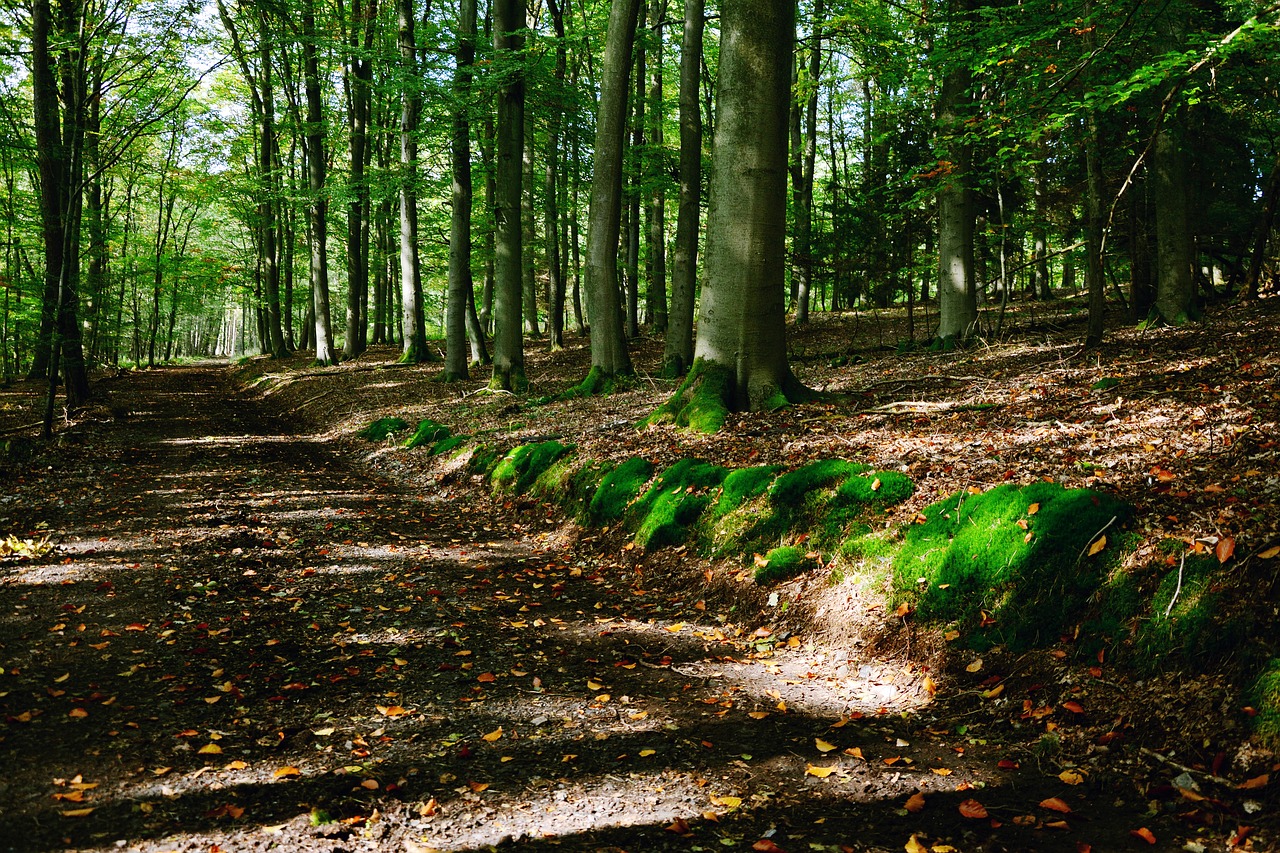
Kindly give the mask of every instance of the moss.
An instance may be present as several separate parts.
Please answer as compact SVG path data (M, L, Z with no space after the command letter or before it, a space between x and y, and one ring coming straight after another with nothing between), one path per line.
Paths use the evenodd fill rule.
M557 460L570 451L570 447L553 440L523 445L511 450L494 468L490 477L494 490L509 490L517 494L524 494L540 476Z
M1008 485L978 494L960 492L925 509L923 523L910 526L893 566L895 597L916 600L918 618L972 627L971 641L978 645L1002 641L1017 649L1053 639L1072 629L1106 579L1117 548L1091 556L1086 553L1104 527L1113 538L1132 509L1107 494L1089 490L1065 490L1060 485L1042 482L1023 487Z
M804 548L793 546L782 546L770 550L762 561L757 561L754 579L757 584L764 585L784 580L799 574L818 564L808 556L809 552Z
M430 455L441 455L454 450L463 445L468 439L464 436L447 436L434 444L429 451Z
M816 461L778 477L769 493L770 502L782 506L793 506L801 503L809 492L869 470L869 466L840 459L825 459Z
M409 428L409 423L398 417L384 417L374 421L357 433L362 438L369 441L384 441L395 433L400 432Z
M477 445L467 463L467 471L487 478L502 458L496 449L486 445Z
M680 543L688 536L689 528L696 522L714 498L708 491L719 486L728 473L728 469L694 459L683 459L665 469L645 493L628 511L628 518L636 527L636 542L646 549Z
M673 423L706 434L714 434L720 430L729 412L727 405L732 375L727 368L707 363L697 358L692 368L670 399L646 419L641 425L660 423Z
M1226 600L1222 591L1228 580L1216 559L1206 555L1190 558L1165 574L1150 601L1148 618L1141 622L1134 637L1135 662L1147 669L1176 662L1201 664L1223 659L1241 646L1248 638L1248 623L1242 618L1224 613Z
M709 514L709 521L714 522L736 510L748 501L765 493L783 469L776 466L758 466L734 470L728 473L723 480L719 496Z
M1254 682L1249 696L1256 713L1253 719L1253 726L1256 734L1265 746L1272 749L1280 749L1280 658L1271 658L1264 667Z
M596 488L610 468L607 464L584 458L577 454L568 454L547 468L532 485L530 493L550 502L556 503L572 514L581 518Z
M426 445L432 445L451 436L451 429L431 419L423 419L419 424L413 435L404 442L404 447L411 449ZM438 452L433 448L432 452Z
M629 505L652 476L654 468L653 464L640 457L631 457L604 476L589 503L587 515L590 522L597 525L608 524L621 519Z

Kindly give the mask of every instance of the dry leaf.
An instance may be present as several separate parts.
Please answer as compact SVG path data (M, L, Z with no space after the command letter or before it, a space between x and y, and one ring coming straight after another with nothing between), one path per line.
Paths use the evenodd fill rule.
M929 848L920 843L916 835L912 835L908 841L904 846L906 853L929 853Z
M1280 545L1274 545L1258 553L1258 558L1269 560L1274 558L1278 555L1280 555Z
M916 792L908 798L903 807L909 812L913 813L917 813L924 809L925 805L925 796L920 792Z
M1040 807L1066 814L1072 811L1071 807L1063 800L1057 797L1052 797L1044 800L1039 803Z
M1221 565L1227 562L1234 555L1235 541L1233 537L1224 537L1217 542L1214 551L1215 555Z
M234 760L226 766L226 770L242 770L247 768L248 764L241 760Z
M1101 535L1089 546L1087 556L1092 556L1097 554L1105 548L1107 543L1107 539L1105 535Z
M1237 786L1240 790L1251 790L1263 788L1269 784L1269 774L1264 774L1250 779Z
M84 708L75 707L68 712L68 716L74 718L84 718L88 716L88 712Z
M753 719L757 720L761 720L766 718L770 716L770 712L762 711L752 711L748 712L748 716Z
M502 737L504 733L503 729L500 725L497 729L483 735L482 739L488 742L494 742Z
M1060 780L1069 785L1078 785L1083 783L1084 777L1082 773L1074 770L1064 770L1057 776Z
M1027 510L1028 516L1036 514L1039 511L1040 505L1038 502L1030 504Z
M806 768L806 774L821 778L826 778L836 771L836 766L819 766L808 764Z
M1085 713L1085 710L1081 704L1073 700L1069 700L1069 701L1062 703L1062 708L1076 714L1081 714Z
M638 755L641 757L648 757L656 754L656 750L650 748L647 748L639 750Z
M297 777L301 775L300 769L295 766L284 766L277 769L273 772L273 778L277 779Z
M79 809L67 810L62 811L61 814L66 817L84 817L92 813L96 809L93 807Z
M1133 837L1141 839L1151 845L1156 844L1157 839L1151 831L1145 827L1142 828L1131 830L1130 833Z
M988 817L988 812L980 802L975 799L968 799L959 804L958 810L962 817L973 819L984 819Z
M982 669L984 662L982 658L977 658L965 667L966 671L970 673L974 673L978 672Z
M221 754L222 751L221 747L213 743L209 743L199 749L197 754Z
M815 739L816 748L821 752L825 753L837 749L836 745L833 744L822 739Z

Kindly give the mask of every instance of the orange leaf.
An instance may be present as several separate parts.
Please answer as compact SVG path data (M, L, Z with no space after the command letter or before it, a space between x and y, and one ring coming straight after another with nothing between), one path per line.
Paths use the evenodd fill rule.
M784 853L786 852L770 839L761 839L754 843L751 849L754 851L760 851L760 853Z
M82 708L77 707L72 709L68 712L68 716L75 718L84 718L88 716L88 712Z
M397 717L406 715L411 712L399 705L394 705L390 706L375 706L382 715L390 717Z
M1156 838L1152 832L1144 826L1142 828L1131 830L1130 833L1133 837L1140 839L1151 845L1156 844Z
M295 766L284 766L277 769L273 772L273 778L277 779L282 778L297 777L301 775L300 769Z
M135 622L128 625L125 629L126 631L143 632L147 630L147 625L139 622Z
M690 834L691 831L689 826L683 818L676 818L672 823L664 827L665 831L670 832L684 836Z
M1106 546L1107 542L1106 535L1101 535L1088 547L1088 556L1092 556L1102 551Z
M1272 546L1258 553L1258 558L1269 560L1274 558L1278 555L1280 555L1280 545Z
M66 817L84 817L92 813L95 809L93 806L88 808L85 808L61 811L61 814Z
M975 799L968 799L959 804L959 812L963 817L971 819L983 819L988 817L988 813L986 809L980 802Z
M1233 537L1224 537L1218 541L1214 552L1216 557L1220 563L1225 563L1231 558L1234 552L1235 545L1235 541Z
M1073 713L1080 714L1085 713L1084 708L1077 702L1073 700L1068 701L1063 703L1061 707Z
M477 681L481 683L491 683L496 681L496 676L491 672L486 672L481 674L477 677Z
M1051 797L1044 800L1039 803L1040 807L1066 814L1072 811L1071 807L1063 800L1058 797Z
M1250 779L1237 786L1239 789L1248 790L1260 789L1268 785L1269 781L1269 774L1264 774Z
M482 739L488 742L494 742L502 737L504 732L502 727L500 726L496 729L483 735Z
M924 809L925 805L925 798L921 792L916 792L904 803L904 807L908 812L917 813Z

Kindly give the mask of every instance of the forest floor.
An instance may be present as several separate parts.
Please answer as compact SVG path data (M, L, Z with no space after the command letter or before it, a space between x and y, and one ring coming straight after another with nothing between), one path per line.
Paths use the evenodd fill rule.
M1112 491L1134 505L1147 554L1168 537L1210 548L1232 539L1242 602L1274 601L1280 561L1261 557L1280 538L1280 300L1216 309L1205 326L1113 334L1101 351L1080 352L1078 316L1066 304L1018 309L1006 339L959 353L892 352L903 331L901 315L823 315L791 336L792 362L804 383L841 396L768 414L735 415L719 436L633 426L674 388L656 376L661 343L637 342L638 381L608 397L544 402L583 378L590 359L581 338L554 356L528 341L530 397L485 393L483 381L438 383L439 366L395 367L387 349L330 370L258 359L238 366L195 364L98 378L101 402L60 420L58 440L40 447L15 429L38 419L38 388L21 382L0 390L0 436L10 440L0 466L0 532L38 543L0 560L0 850L294 851L428 850L780 851L1280 850L1280 758L1251 742L1246 697L1229 660L1210 670L1174 666L1147 677L1069 653L1071 641L1016 656L996 648L979 658L822 578L801 578L768 592L740 579L741 560L709 562L686 549L635 549L624 530L579 528L552 505L492 494L436 458L355 437L376 417L428 418L506 446L554 436L597 458L798 464L832 455L908 472L918 487L897 522L955 490L1043 478ZM1026 710L1058 707L1048 722Z

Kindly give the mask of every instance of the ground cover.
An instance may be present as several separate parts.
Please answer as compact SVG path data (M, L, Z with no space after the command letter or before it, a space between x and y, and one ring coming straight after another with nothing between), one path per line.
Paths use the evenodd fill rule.
M657 378L660 344L639 342L640 377L601 396L566 395L587 372L583 341L553 357L530 351L530 397L436 382L434 367L396 367L390 350L332 369L254 359L231 370L215 364L103 378L104 402L69 416L52 448L7 432L0 534L14 537L0 563L0 849L364 849L881 850L1273 849L1277 843L1276 758L1258 737L1275 731L1279 363L1272 343L1278 311L1267 303L1221 311L1204 328L1118 333L1099 353L1078 353L1071 316L1037 317L1037 332L961 353L892 353L901 317L825 316L791 339L798 374L832 398L767 414L731 415L716 436L642 422L677 386ZM33 422L34 388L0 388L0 430ZM968 572L974 548L1031 571L1020 582ZM1015 591L1060 583L1035 599L1062 611L1026 610ZM1056 519L1081 532L1079 548L1048 535Z

